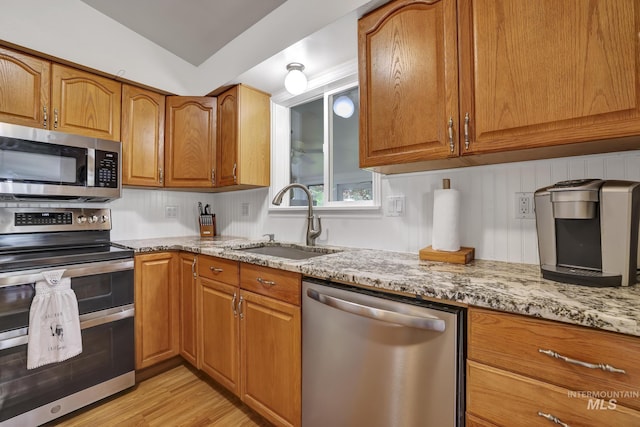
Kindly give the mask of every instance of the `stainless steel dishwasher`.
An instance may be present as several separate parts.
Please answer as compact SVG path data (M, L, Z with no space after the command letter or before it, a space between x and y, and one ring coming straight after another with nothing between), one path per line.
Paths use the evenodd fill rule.
M464 427L464 369L465 309L412 298L386 294L309 278L305 278L303 285L302 315L303 319L302 410L302 427L419 427Z

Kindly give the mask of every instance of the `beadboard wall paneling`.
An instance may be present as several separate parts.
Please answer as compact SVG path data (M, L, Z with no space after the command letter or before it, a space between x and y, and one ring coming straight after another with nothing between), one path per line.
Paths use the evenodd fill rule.
M535 264L539 263L535 220L515 219L515 192L531 192L561 180L587 178L620 179L640 181L640 150L618 153L483 166L408 174L384 176L381 184L383 206L387 196L406 195L406 211L403 217L385 217L384 211L352 213L318 212L322 219L323 232L317 243L324 244L415 252L431 243L433 216L433 190L441 188L442 178L450 178L452 187L461 191L461 245L476 247L476 258ZM265 233L275 233L277 240L304 242L306 230L306 211L288 212L267 211L270 205L268 188L248 191L214 194L214 201L219 229L223 234L258 239ZM240 215L242 203L249 203L249 214L246 218Z
M112 231L111 236L113 240L121 240L145 238L199 235L198 219L198 201L202 202L203 206L208 203L212 206L212 213L216 213L213 202L212 193L201 193L177 191L136 189L124 188L120 199L114 201L104 206L111 209L112 215ZM177 206L177 218L173 219L167 218L165 210L166 206Z

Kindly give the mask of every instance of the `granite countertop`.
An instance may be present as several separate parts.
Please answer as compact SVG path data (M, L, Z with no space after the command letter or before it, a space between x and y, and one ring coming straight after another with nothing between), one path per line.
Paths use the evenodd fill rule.
M366 249L323 247L338 252L304 260L293 260L239 251L238 249L266 244L264 240L252 240L230 237L217 237L212 240L193 236L187 237L119 241L115 243L134 249L135 253L171 250L183 250L297 272L309 276L349 283L428 298L432 298L532 316L632 335L640 336L640 285L614 288L596 288L560 283L543 279L537 265L478 260L465 265L451 264L419 260L418 254Z

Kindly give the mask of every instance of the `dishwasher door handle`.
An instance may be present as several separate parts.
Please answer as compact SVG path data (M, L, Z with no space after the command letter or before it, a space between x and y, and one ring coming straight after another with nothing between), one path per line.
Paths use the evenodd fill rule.
M430 316L415 316L364 305L351 301L323 294L313 289L307 289L307 296L321 303L346 312L365 317L393 324L434 331L441 332L445 331L445 321L436 317Z

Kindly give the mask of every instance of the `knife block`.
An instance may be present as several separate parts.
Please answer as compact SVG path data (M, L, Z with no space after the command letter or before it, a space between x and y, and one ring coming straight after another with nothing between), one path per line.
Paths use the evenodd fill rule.
M216 234L216 226L215 215L200 215L199 219L200 233L200 237L214 237Z

